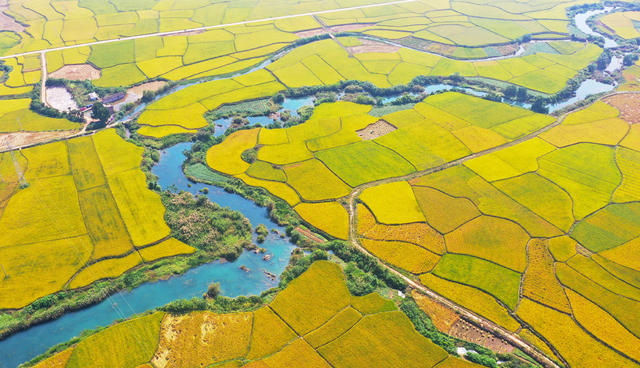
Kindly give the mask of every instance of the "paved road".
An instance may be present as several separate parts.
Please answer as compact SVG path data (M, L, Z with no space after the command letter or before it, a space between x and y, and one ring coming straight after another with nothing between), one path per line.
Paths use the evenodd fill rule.
M173 31L152 33L140 35L92 42L37 50L5 56L0 56L0 60L22 56L32 55L52 51L64 50L73 48L131 40L160 36L164 36L177 35L189 32L202 31L233 26L272 21L307 16L311 16L353 10L378 7L406 3L418 1L416 0L398 0L388 2L351 7L317 11L305 13L281 16L223 24L207 26Z

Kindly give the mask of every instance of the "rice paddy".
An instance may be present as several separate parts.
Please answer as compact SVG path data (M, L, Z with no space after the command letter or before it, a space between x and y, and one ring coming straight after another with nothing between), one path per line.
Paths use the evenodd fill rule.
M302 124L286 128L251 127L233 132L208 150L201 164L285 200L308 226L327 237L353 241L387 265L407 273L440 295L513 332L523 327L520 334L570 366L636 366L640 320L635 312L640 306L640 208L640 135L630 107L602 99L564 117L552 128L538 134L558 118L456 91L431 95L417 103L374 114L372 106L343 101L316 105L312 116ZM413 2L224 26L231 23L373 3L369 1L279 2L135 1L12 1L2 12L29 28L0 33L0 54L9 55L55 47L81 45L44 53L49 74L77 64L97 69L98 77L90 83L97 87L127 87L153 80L184 82L185 86L151 102L137 118L139 135L159 139L172 135L191 135L210 124L204 114L237 102L265 99L297 87L327 87L351 79L384 88L407 84L416 77L467 77L497 85L523 87L536 96L553 95L597 59L603 50L593 42L568 41L572 30L565 11L574 3L528 3L509 1L492 4ZM124 141L112 129L100 133L15 151L16 158L0 153L0 260L5 277L0 280L0 309L18 309L55 292L86 287L96 281L115 278L143 263L196 251L170 236L159 195L147 188L147 178L141 169L142 149ZM44 362L45 366L208 366L287 367L303 359L310 367L467 366L417 334L405 316L380 295L351 296L338 266L319 261L260 310L222 315L202 311L179 316L156 313L109 327ZM42 77L39 53L8 58L0 75L0 133L79 130L81 125L65 119L44 117L30 110L30 93ZM625 39L638 38L638 12L624 11L603 15L599 25ZM217 28L88 45L84 43L223 24ZM366 140L358 133L382 119L396 129ZM543 41L523 45L523 53L512 56L523 36ZM144 346L136 346L134 336L144 336ZM634 79L631 67L624 76ZM257 159L245 159L250 150Z
M289 367L303 361L306 367L365 367L373 364L378 367L434 367L444 359L465 364L417 332L408 317L397 309L395 302L373 293L358 297L352 296L347 289L343 271L338 265L325 261L317 261L283 290L267 305L255 311L221 314L205 311L196 311L180 314L157 312L117 323L91 335L67 349L43 361L38 367L79 367L84 365L131 367L192 367L196 365L231 367Z
M192 252L193 248L173 246L163 243L138 251L133 247L143 247L168 237L169 231L163 219L164 209L158 195L147 189L145 177L140 168L142 150L118 137L112 129L89 137L78 138L39 146L23 150L25 161L21 164L28 186L14 191L6 200L0 219L0 225L3 245L0 249L3 266L8 277L0 285L0 308L22 308L39 298L61 290L86 286L99 279L116 277L144 261L152 261L159 258ZM2 172L3 178L19 181L19 176L9 176L17 170L13 166ZM16 289L20 283L22 291Z

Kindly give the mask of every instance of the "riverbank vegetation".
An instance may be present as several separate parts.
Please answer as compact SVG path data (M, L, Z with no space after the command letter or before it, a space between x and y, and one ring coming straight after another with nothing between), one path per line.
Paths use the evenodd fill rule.
M93 358L113 362L121 358L131 362L119 365L125 367L151 362L158 366L165 366L169 356L173 365L211 364L221 360L235 360L238 366L246 366L265 359L270 362L295 362L299 357L289 356L294 348L297 354L304 353L308 359L328 360L334 366L349 366L374 363L381 366L388 366L390 360L403 366L431 361L435 364L445 358L454 362L459 359L446 354L455 354L455 346L461 344L478 352L476 361L492 362L486 366L495 366L497 356L487 349L449 337L439 332L411 298L395 298L390 300L380 294L387 295L385 282L365 268L362 256L347 258L347 244L332 241L326 248L340 250L344 261L351 261L346 267L347 284L344 271L336 264L325 261L330 256L320 249L307 256L300 254L294 256L278 291L273 290L258 297L242 297L231 299L219 296L211 299L200 298L174 302L156 312L151 312L84 335L70 342L59 345L43 356L33 360L24 366L48 367L55 362L65 367L86 359L85 355L90 351ZM108 336L117 335L117 342L139 333L142 328L158 338L145 339L158 344L141 350L134 344L137 353L129 354L119 347L117 352L105 354L116 347L116 342ZM382 287L358 297L348 285L350 266L379 281ZM207 341L221 341L219 343L194 346L187 338L191 330L218 324L225 326L205 330ZM388 334L396 336L394 347L390 352L361 355L361 349L378 351L379 338ZM234 335L234 349L222 342ZM527 367L521 363L513 365L505 359L506 367ZM169 340L169 330L179 331ZM370 258L368 263L372 265L378 262ZM306 312L299 311L302 305L306 306ZM353 344L354 339L360 340L359 344Z

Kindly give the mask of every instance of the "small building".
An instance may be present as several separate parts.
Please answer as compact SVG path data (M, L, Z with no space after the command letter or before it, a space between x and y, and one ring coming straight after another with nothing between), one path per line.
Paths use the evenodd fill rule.
M111 104L122 99L126 96L126 93L122 92L119 92L117 93L105 96L102 101L104 105L105 104Z
M92 92L88 94L88 99L91 101L97 101L99 98L98 94L96 92Z

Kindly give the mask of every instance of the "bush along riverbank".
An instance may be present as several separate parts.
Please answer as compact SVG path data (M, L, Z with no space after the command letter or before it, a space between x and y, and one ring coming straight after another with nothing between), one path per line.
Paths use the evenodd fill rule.
M98 281L86 287L72 290L64 290L41 298L22 309L0 312L0 340L35 325L58 318L66 313L93 305L122 290L131 290L146 282L161 280L184 273L190 269L209 262L220 259L234 260L241 254L244 248L252 248L252 230L248 220L240 213L220 206L211 202L205 196L194 196L189 193L180 193L162 192L162 200L166 207L165 220L171 229L172 236L196 248L196 252L187 256L174 256L143 264L114 279Z

